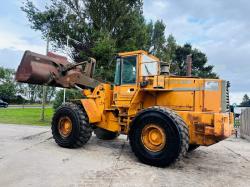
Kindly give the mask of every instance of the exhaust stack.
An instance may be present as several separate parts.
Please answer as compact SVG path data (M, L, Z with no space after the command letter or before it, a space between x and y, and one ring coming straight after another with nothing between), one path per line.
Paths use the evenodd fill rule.
M187 69L186 76L187 76L191 77L192 75L192 54L188 55L187 56L186 61Z

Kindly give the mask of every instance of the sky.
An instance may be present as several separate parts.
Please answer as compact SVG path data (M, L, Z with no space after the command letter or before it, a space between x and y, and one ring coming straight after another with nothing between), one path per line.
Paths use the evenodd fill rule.
M207 55L209 64L214 65L215 72L218 73L221 79L229 80L231 84L230 93L231 103L240 103L244 94L247 93L250 95L250 34L250 0L244 0L186 0L144 0L144 14L147 20L162 20L166 25L166 35L173 34L178 44L190 43ZM10 0L1 2L0 11L0 66L16 69L22 57L23 52L27 49L36 52L45 54L46 42L41 39L41 33L37 31L32 30L26 16L21 10L23 0ZM44 1L38 0L33 0L37 6L42 7Z

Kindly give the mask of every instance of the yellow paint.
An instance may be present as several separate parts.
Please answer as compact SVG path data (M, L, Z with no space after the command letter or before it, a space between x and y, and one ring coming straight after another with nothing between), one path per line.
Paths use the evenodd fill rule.
M161 75L159 76L154 76L153 83L153 88L165 88L165 77Z
M100 122L96 124L97 126L108 130L114 132L120 132L121 130L121 126L120 128L119 122L117 117L115 117L114 113L111 111L105 111L102 115L102 120Z
M88 96L90 96L92 94L91 90L87 89L84 89L83 91L83 95Z
M101 120L101 114L98 107L96 105L95 101L92 99L81 99L81 102L88 116L89 120L90 123L94 123L102 121Z
M150 150L148 151L156 152L161 151L164 147L166 143L166 135L164 130L160 127L154 124L149 124L142 129L141 140L146 149Z
M69 136L71 134L72 130L72 123L69 117L62 117L59 119L58 128L59 132L61 136L65 138Z
M101 84L94 89L94 91L86 90L83 91L87 98L88 99L82 99L81 101L88 115L90 123L113 132L117 132L125 134L129 134L129 126L131 121L140 110L153 106L161 106L173 109L178 113L189 127L190 144L211 145L231 135L233 127L233 115L222 110L222 80L216 79L208 79L160 75L160 69L157 70L158 75L152 76L141 76L142 68L141 69L142 59L142 55L147 55L159 63L159 59L143 51L135 51L133 52L118 53L121 57L137 55L137 65L136 67L137 75L135 84L127 84L110 87L112 86L109 84ZM147 145L152 144L159 144L159 137L164 135L157 133L153 129L152 137L148 131L147 133ZM147 83L142 87L140 86L142 82Z

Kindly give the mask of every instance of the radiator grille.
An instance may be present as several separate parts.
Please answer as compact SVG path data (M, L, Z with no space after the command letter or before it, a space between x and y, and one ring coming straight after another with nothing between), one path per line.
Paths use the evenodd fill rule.
M230 110L230 106L229 93L229 89L230 85L229 81L222 81L222 86L221 84L222 92L222 97L221 102L222 112L229 112Z

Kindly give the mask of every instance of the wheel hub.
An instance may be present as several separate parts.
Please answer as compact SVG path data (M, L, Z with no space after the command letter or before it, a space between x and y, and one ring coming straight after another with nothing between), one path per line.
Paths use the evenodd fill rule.
M166 143L166 137L165 133L163 129L157 125L153 124L149 124L144 127L142 131L141 138L143 145L149 150L153 152L157 152L162 150L164 147Z
M72 123L69 117L61 117L58 124L58 129L61 136L65 138L69 136L71 134L72 130Z

